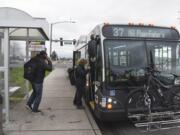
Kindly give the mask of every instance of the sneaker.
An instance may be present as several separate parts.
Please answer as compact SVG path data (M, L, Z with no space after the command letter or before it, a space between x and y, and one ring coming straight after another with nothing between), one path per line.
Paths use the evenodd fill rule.
M84 106L80 105L82 106L77 106L77 109L84 109Z
M73 105L77 105L78 104L74 101L73 100Z
M34 112L34 110L31 112L36 113L42 113L42 111L40 110L35 110Z
M26 103L26 107L25 105L26 109L27 109L32 112L33 111L31 106L27 104Z

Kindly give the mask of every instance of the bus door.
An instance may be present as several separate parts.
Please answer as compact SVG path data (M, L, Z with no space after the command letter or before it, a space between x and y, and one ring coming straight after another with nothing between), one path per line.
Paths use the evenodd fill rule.
M80 51L73 51L73 68L68 69L69 76L71 84L71 85L75 85L75 80L74 71L77 64L78 59L82 56L81 55Z
M73 51L73 70L77 64L78 59L82 58L81 57L81 52L79 51Z

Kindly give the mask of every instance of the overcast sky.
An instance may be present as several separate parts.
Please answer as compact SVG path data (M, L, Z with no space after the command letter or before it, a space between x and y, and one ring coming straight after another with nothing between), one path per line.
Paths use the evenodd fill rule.
M125 24L129 22L149 24L152 23L155 25L172 26L176 26L180 31L180 26L178 20L180 17L180 0L0 0L0 7L12 7L17 8L23 10L28 13L34 17L43 17L47 19L49 23L67 20L71 19L77 22L74 24L58 24L54 26L53 31L53 38L57 38L62 37L65 39L70 39L77 38L83 34L87 34L98 24L104 23L104 22ZM58 53L62 56L72 56L72 47L68 46L60 47L58 43L53 43L53 50L56 49Z

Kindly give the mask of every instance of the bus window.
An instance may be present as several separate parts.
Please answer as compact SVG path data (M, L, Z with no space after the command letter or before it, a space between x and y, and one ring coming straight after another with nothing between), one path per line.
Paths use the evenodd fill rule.
M121 48L120 46L120 48L116 47L112 48L109 48L109 56L113 59L111 60L112 64L112 65L116 66L120 66L124 67L129 66L129 58L130 52L126 50ZM112 53L113 56L111 56Z
M165 46L155 46L154 50L155 54L154 53L155 57L155 63L156 67L162 70L171 70L171 66L170 62L171 64L171 59L170 59L172 54L170 53L172 53L171 49L172 51L171 47Z
M114 47L113 50L113 65L119 65L118 60L118 49L117 51Z
M146 59L145 60L145 55L144 46L143 48L144 43L143 42L133 41L135 42L129 41L108 40L105 42L106 54L108 53L108 55L106 55L106 67L111 66L111 68L124 68L129 67L127 68L134 67L141 66L141 67L146 64L145 63Z
M166 72L169 73L174 73L180 75L180 65L179 60L180 62L179 51L179 46L180 44L176 42L168 42L152 41L147 42L148 53L151 50L153 52L153 56L155 67L160 71Z
M77 64L78 59L82 58L81 57L81 52L79 51L73 51L73 66L74 68Z
M129 51L128 51L122 50L124 51L119 51L119 65L122 66L128 66L129 64L129 53L130 55Z
M147 60L145 52L145 42L143 41L130 41L112 40L105 40L105 54L106 74L106 78L107 82L112 82L109 84L114 84L118 83L118 85L127 85L127 83L126 81L130 82L131 81L129 80L142 78L143 75L144 77L144 69L147 63ZM131 85L133 84L128 84Z

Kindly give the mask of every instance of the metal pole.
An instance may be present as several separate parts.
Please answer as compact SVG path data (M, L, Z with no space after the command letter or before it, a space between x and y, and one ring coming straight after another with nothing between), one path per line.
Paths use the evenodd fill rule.
M5 118L6 124L8 124L10 119L9 114L9 28L5 28L4 31L4 50L5 54L4 52L5 60L4 62L5 68L4 78L5 82Z
M50 32L50 54L49 54L51 58L52 48L52 33L53 27L53 23L51 23Z
M2 123L2 115L3 117L2 113L3 105L2 107L3 101L3 99L0 93L0 135L4 134L3 133L2 128L3 121Z
M29 46L28 48L29 44L29 28L27 28L27 34L26 47L26 61L30 60L29 59ZM26 79L26 99L30 98L29 97L29 83Z
M71 18L70 21L60 21L52 23L51 22L50 31L50 55L51 57L52 49L52 40L53 42L52 37L53 29L53 25L60 23L75 23L75 21L71 21Z

